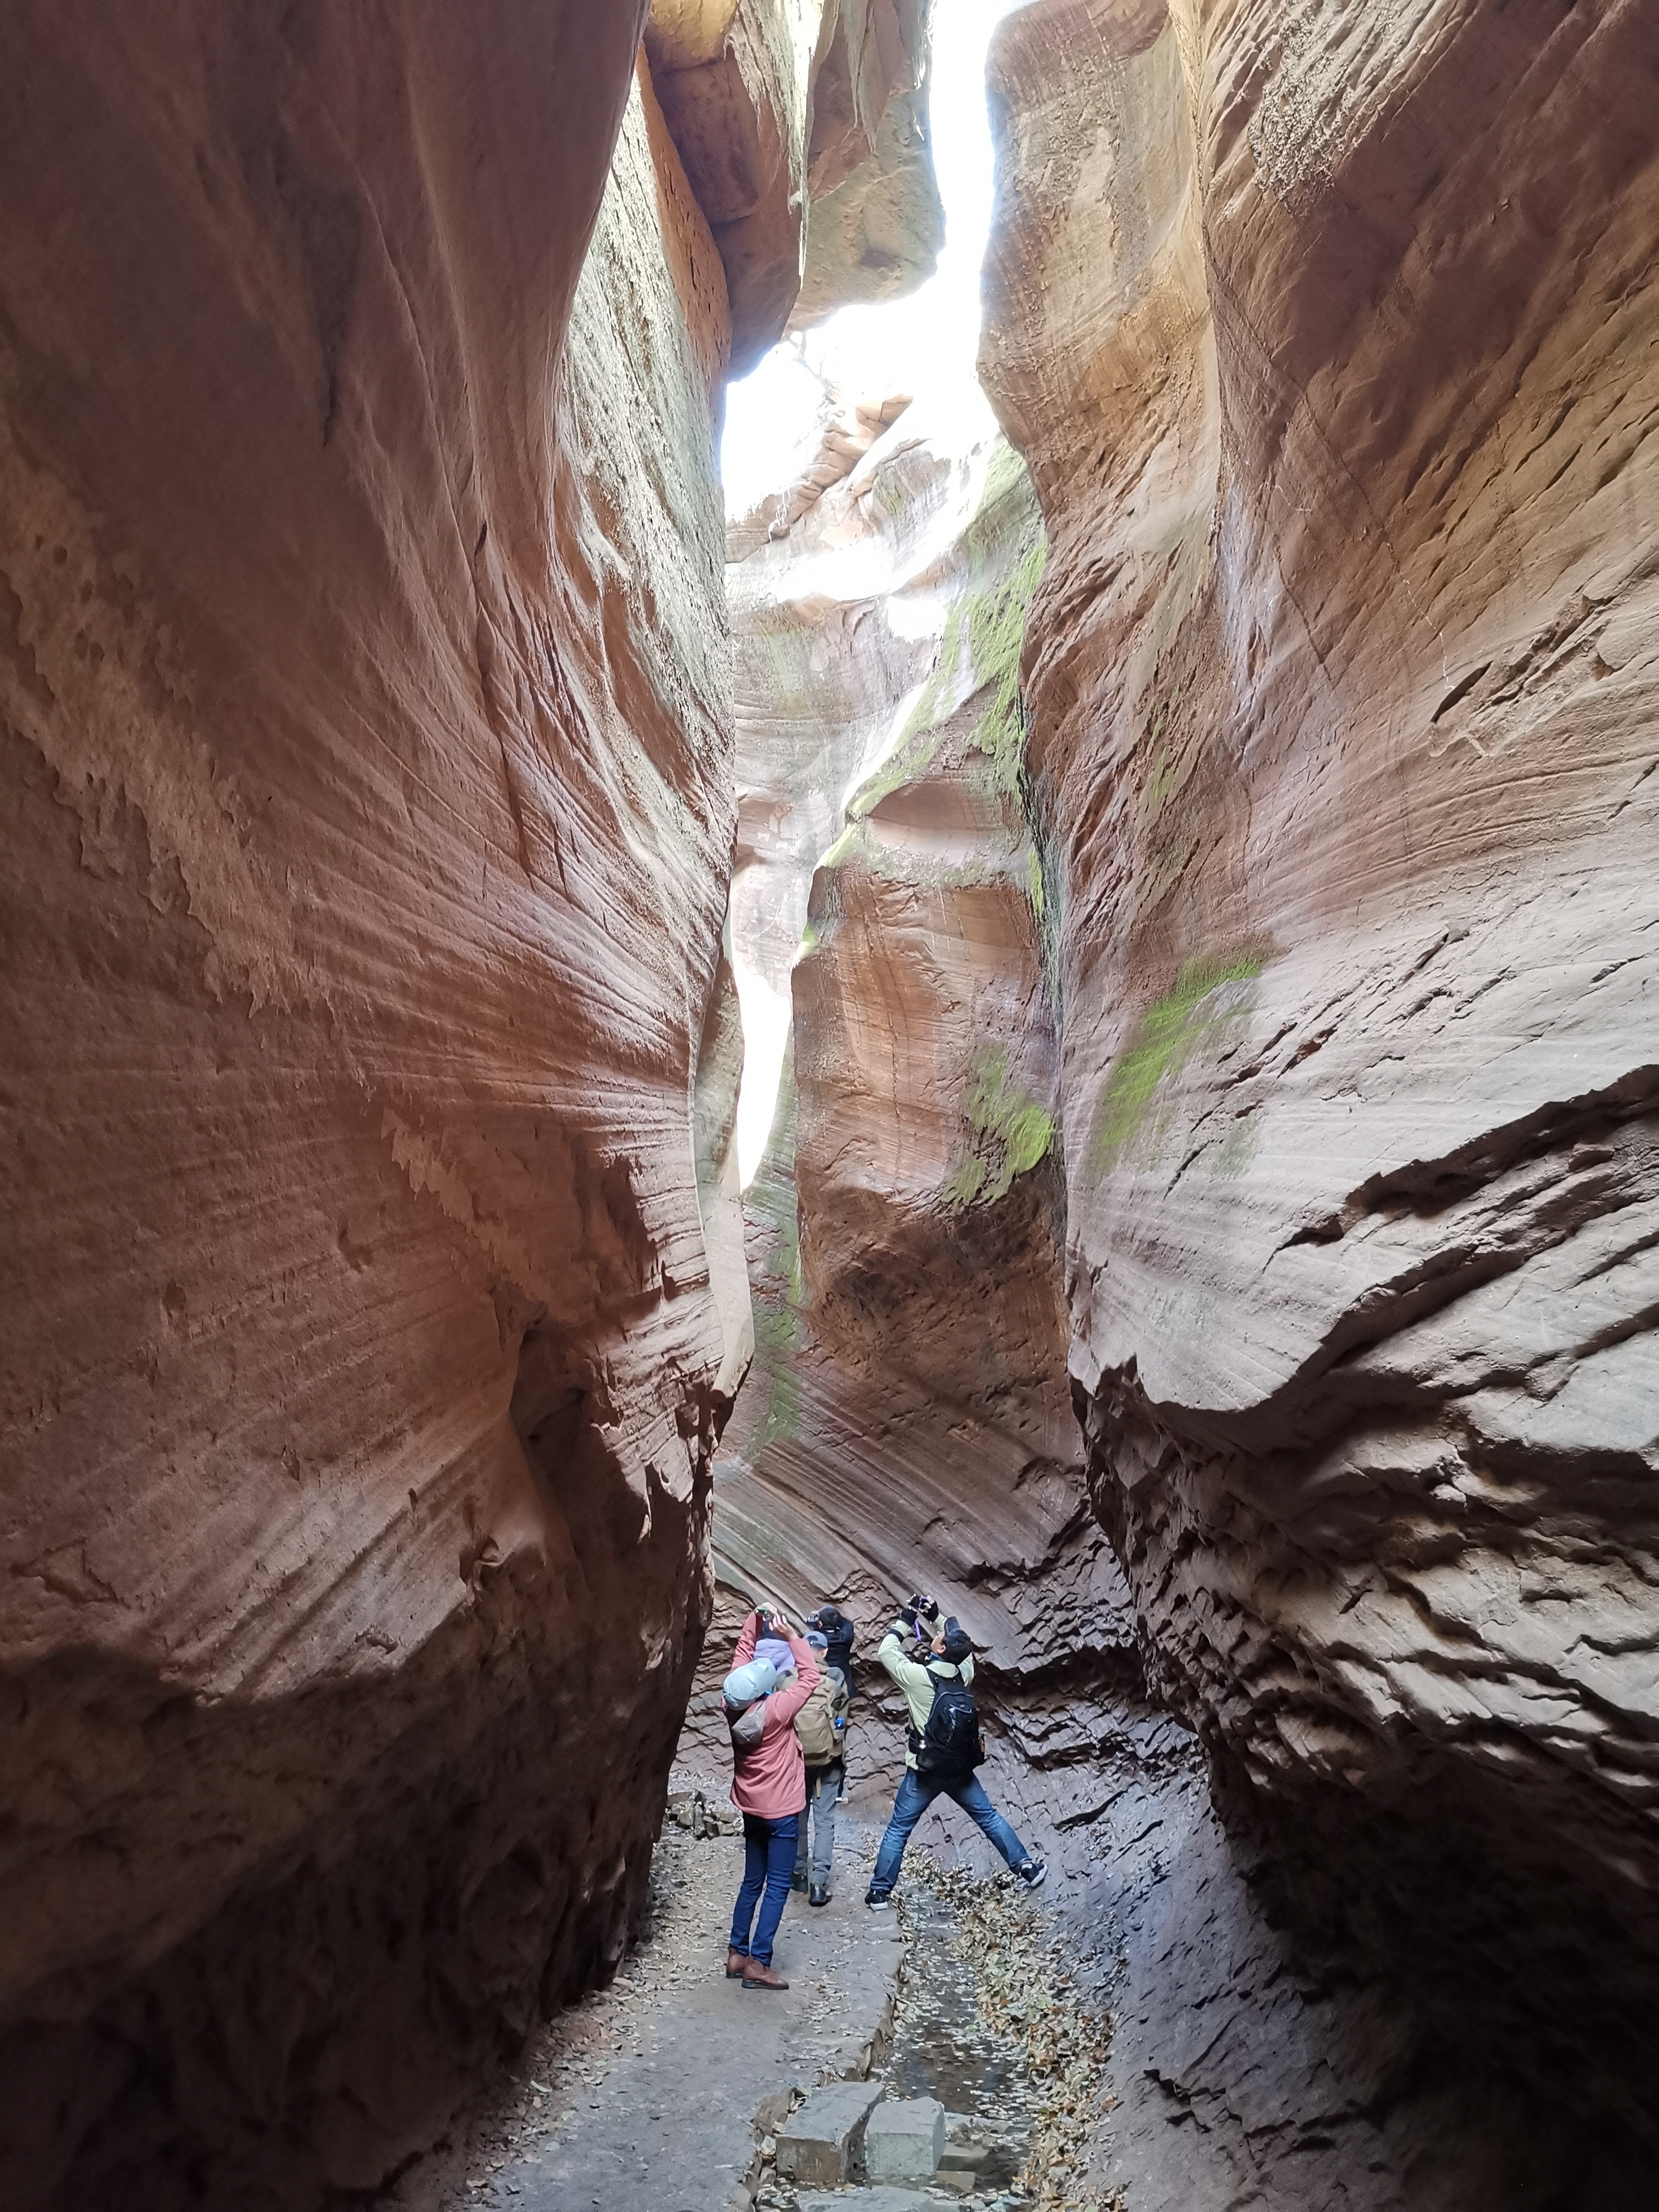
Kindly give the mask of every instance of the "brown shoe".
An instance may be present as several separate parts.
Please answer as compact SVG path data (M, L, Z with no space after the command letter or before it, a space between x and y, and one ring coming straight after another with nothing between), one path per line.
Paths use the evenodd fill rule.
M777 1975L772 1967L751 1958L746 1963L746 1970L743 1976L743 1986L745 1990L757 1989L779 1991L787 1990L790 1984Z
M747 1954L739 1951L733 1948L728 1948L725 1971L726 1978L741 1978L749 1972L751 1963Z

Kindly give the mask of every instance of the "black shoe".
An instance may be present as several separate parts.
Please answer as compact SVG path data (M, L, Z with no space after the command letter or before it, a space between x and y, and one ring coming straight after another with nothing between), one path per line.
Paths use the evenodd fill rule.
M1026 1859L1016 1871L1018 1878L1027 1889L1034 1890L1040 1887L1046 1879L1047 1869L1045 1859Z
M813 1884L811 1888L809 1897L809 1903L811 1906L818 1907L826 1905L830 1900L830 1893L827 1885L820 1884Z
M803 1873L798 1872L792 1875L791 1883L791 1890L796 1892L805 1892L808 1887L807 1876Z
M878 1893L872 1888L866 1893L866 1904L870 1910L878 1911L890 1910L894 1900L890 1893Z

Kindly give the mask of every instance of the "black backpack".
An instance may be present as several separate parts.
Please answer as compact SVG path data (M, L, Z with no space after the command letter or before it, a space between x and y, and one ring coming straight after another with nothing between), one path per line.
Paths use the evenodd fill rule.
M935 1686L933 1702L923 1731L909 1730L918 1776L937 1781L965 1780L987 1757L975 1700L967 1685L956 1674L943 1676L928 1668Z

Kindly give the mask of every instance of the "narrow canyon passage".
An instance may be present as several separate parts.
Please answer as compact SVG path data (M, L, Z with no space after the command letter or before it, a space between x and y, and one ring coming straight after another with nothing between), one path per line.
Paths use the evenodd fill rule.
M810 2205L785 2141L814 2090L888 2107L942 2104L936 2192L1098 2212L1646 2212L1659 2176L1659 22L1644 0L533 0L120 9L15 0L0 21L0 2205L21 2212ZM732 1772L720 1691L751 1606L857 1622L848 1792L830 1904L786 1911L787 1999L720 1977L738 1843L706 1830ZM862 1900L904 1758L904 1702L873 1653L906 1592L931 1592L975 1642L986 1786L1048 1875L1027 1898L957 1808L928 1813L887 1918Z

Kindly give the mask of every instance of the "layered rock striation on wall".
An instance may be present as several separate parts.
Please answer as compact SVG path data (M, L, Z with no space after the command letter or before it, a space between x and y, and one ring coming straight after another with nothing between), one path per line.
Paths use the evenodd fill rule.
M181 9L161 19L27 5L6 19L0 228L0 741L5 749L5 1485L0 1648L4 1804L0 2193L9 2206L298 2203L371 2185L441 2124L462 2074L510 2048L535 2012L613 1967L641 1905L669 1757L702 1638L709 1453L749 1352L738 1235L713 1237L737 1079L720 935L732 831L732 732L713 422L730 337L723 265L635 50L641 10L551 5L504 23L489 10Z
M1659 200L1659 38L1646 11L1618 4L1211 8L1191 0L1039 0L1003 27L992 66L1001 163L981 373L1040 496L1051 553L1030 628L1030 775L1054 890L1073 1378L1096 1499L1125 1567L1152 1682L1202 1734L1223 1805L1305 1960L1405 1996L1418 2022L1370 2089L1379 2110L1421 2074L1546 2084L1564 2161L1519 2180L1528 2202L1604 2203L1656 2154L1656 1536L1648 1500L1658 1466L1659 784L1653 747L1659 658L1659 306L1650 250ZM1199 2053L1178 2094L1202 2099L1215 2061Z
M1099 1817L1111 1773L1133 1771L1179 1735L1146 1710L1119 1570L1089 1510L1066 1378L1058 1179L1052 1153L1054 1066L1042 921L1044 896L1024 808L1018 646L1045 549L1029 480L976 397L861 409L862 438L832 425L821 459L731 534L740 823L730 937L753 1041L785 1010L781 1085L768 1148L744 1199L757 1352L714 1474L716 1614L682 1756L714 1774L728 1759L714 1698L741 1612L763 1595L802 1608L833 1595L860 1622L866 1656L907 1589L933 1589L979 1640L997 1795L1046 1834ZM850 1775L854 1796L878 1812L902 1763L902 1710L866 1662Z
M730 661L714 440L724 380L798 312L814 199L904 178L910 271L930 260L939 225L925 143L926 8L884 0L469 10L410 4L380 11L177 9L165 21L25 5L0 33L0 744L4 749L5 1502L0 1526L0 2196L18 2207L307 2203L372 2186L441 2124L466 2074L515 2046L533 2014L611 1972L640 1911L671 1753L704 1632L710 1455L753 1346L732 1139L743 1042L722 928L735 826ZM813 313L901 277L839 216L814 251Z

